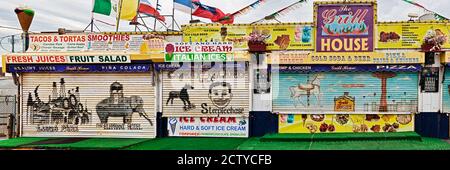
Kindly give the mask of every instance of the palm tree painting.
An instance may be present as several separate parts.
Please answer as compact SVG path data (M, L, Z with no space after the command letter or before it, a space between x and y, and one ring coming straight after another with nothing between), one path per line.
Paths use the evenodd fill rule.
M377 73L372 73L372 76L377 78L381 79L381 95L380 99L379 112L386 112L388 111L387 100L387 80L388 78L392 78L397 76L397 74L393 72L375 72Z

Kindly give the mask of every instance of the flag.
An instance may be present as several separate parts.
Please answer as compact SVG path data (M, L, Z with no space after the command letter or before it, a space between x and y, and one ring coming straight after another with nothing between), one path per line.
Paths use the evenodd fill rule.
M94 1L94 5L93 12L95 13L102 14L108 16L112 16L117 17L118 5L118 0L96 0Z
M162 21L165 22L165 17L160 15L159 11L151 6L150 2L147 0L141 0L139 6L139 10L138 8L139 13L141 13L157 18L157 19Z
M190 13L193 11L194 7L192 3L192 0L174 0L174 8L183 12L191 14Z
M134 17L137 16L138 2L138 0L121 0L120 15L119 19L126 20L130 21L133 20Z
M200 17L207 18L211 19L212 22L218 22L222 24L232 24L234 20L234 18L232 15L228 14L224 14L220 9L202 4L198 1L200 0L193 0L192 3L195 8L195 10L192 14L192 15Z

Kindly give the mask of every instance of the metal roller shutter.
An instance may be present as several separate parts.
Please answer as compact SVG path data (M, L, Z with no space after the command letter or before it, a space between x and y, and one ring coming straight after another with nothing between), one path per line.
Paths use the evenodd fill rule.
M418 90L418 72L393 72L382 74L377 74L370 72L318 72L314 73L273 73L273 112L288 114L294 114L298 113L305 114L333 114L337 113L364 114L408 114L417 112ZM383 92L383 82L385 79L385 92Z
M450 70L449 66L446 66L445 71L443 84L442 89L442 112L445 113L450 113Z
M148 73L39 73L24 73L22 77L22 92L23 96L21 101L22 111L21 121L23 129L23 136L71 137L112 137L135 138L154 138L156 135L155 130L156 124L154 104L155 105L154 87L152 84L152 75Z
M249 73L245 62L239 63L240 67L235 67L233 63L227 64L224 71L223 63L214 63L211 69L201 71L203 66L197 62L192 68L191 63L184 64L182 68L175 70L162 72L162 100L163 116L168 117L210 117L225 116L229 117L242 116L248 116L249 110Z

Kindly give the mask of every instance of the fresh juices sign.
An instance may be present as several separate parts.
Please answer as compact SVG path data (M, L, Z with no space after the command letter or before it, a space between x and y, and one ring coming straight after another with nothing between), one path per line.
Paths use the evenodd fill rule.
M371 4L317 4L317 12L316 16L317 20L316 24L317 28L316 35L316 52L372 52L373 50L374 13L374 6Z

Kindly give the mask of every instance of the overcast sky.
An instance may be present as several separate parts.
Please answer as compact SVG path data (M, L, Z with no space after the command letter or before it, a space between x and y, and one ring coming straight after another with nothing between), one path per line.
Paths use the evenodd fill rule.
M1 0L0 11L0 26L6 26L20 28L16 15L13 10L19 6L28 6L35 10L35 17L30 29L31 32L50 31L55 31L59 28L65 28L71 30L83 30L90 22L92 6L92 0ZM420 15L426 13L422 9L406 3L401 0L378 0L378 21L397 21L408 20L408 13L416 13ZM267 2L244 15L235 18L235 23L250 23L270 14L299 0L266 0ZM286 15L277 17L280 22L312 22L313 18L313 0L308 0L300 5ZM226 13L232 13L256 1L257 0L201 0L202 3L219 8ZM450 5L449 0L415 0L420 4L447 17L450 17ZM168 15L172 13L172 0L158 0L161 5L161 14ZM189 23L190 15L179 11L175 11L175 19L180 25ZM0 38L8 35L20 33L22 31L9 29L0 28ZM115 23L115 19L113 18L100 15L94 15L95 18L109 23ZM128 25L128 22L121 22L120 27L120 31L134 31L134 27ZM114 31L115 27L96 22L101 31ZM146 19L147 24L152 25L153 20ZM156 4L156 0L148 0L154 4ZM168 18L166 22L171 23L171 19ZM162 25L158 24L157 28L162 28ZM205 22L209 20L200 19ZM271 23L277 21L267 21Z

